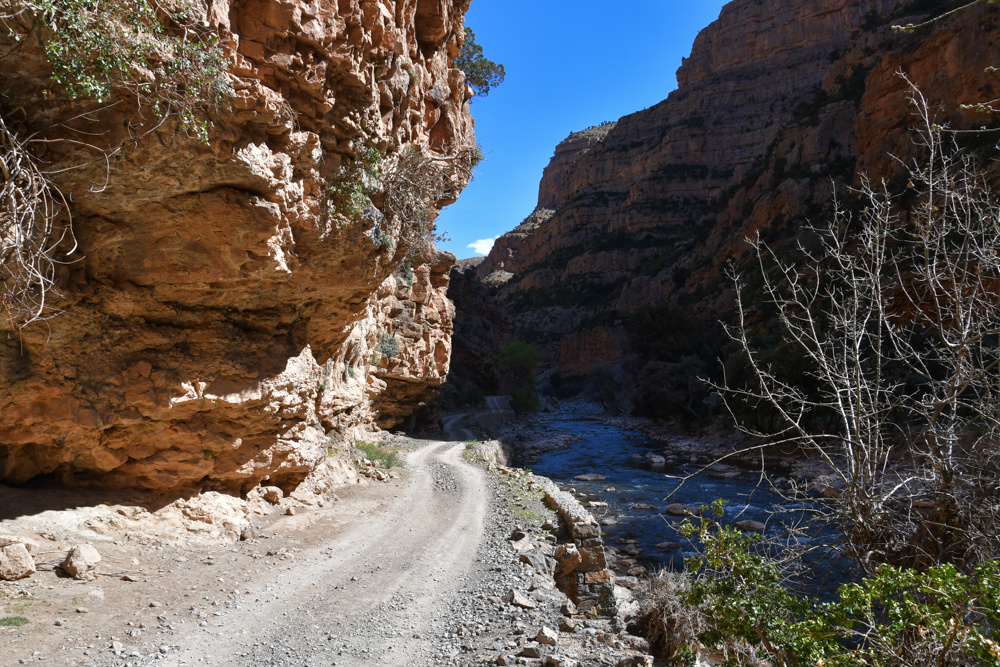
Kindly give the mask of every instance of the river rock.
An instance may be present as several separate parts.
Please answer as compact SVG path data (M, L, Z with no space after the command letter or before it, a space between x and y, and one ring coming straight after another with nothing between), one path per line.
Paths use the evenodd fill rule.
M78 545L70 550L60 568L68 575L78 580L91 580L97 577L95 571L97 565L102 559L97 549L90 545Z
M656 508L654 506L646 503L634 503L632 506L633 509L644 510L652 510Z
M734 525L740 530L746 532L752 532L763 533L766 528L765 524L750 519L737 522Z
M664 542L656 544L656 548L662 551L672 551L681 549L683 546L683 544L675 542Z
M665 513L669 515L682 517L687 516L696 516L700 515L700 510L697 508L692 508L684 506L678 503L674 503L665 508Z
M587 474L582 474L574 477L574 480L591 482L596 481L603 481L607 479L604 475L593 473L589 473Z
M36 571L34 560L23 543L16 543L0 548L0 578L9 581L14 581L31 576Z
M661 468L666 466L666 461L665 457L651 453L646 455L647 460L653 468Z

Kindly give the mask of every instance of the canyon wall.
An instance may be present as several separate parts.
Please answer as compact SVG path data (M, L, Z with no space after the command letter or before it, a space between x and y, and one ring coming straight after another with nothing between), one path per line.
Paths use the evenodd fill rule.
M44 474L75 484L98 484L170 492L211 489L245 493L262 481L291 490L332 455L345 457L355 438L376 426L391 427L434 396L448 372L453 308L445 296L453 256L436 250L400 221L380 212L384 192L374 192L363 216L354 220L332 214L329 187L366 145L377 150L384 164L417 150L440 181L430 218L459 195L469 172L455 167L475 144L465 75L452 65L464 38L464 0L211 0L194 7L231 55L232 100L212 113L207 143L191 136L170 119L160 125L127 94L101 105L64 99L37 44L27 42L0 69L0 112L8 121L27 108L20 132L44 131L48 163L73 168L53 177L70 199L78 248L59 268L51 320L0 334L0 483L20 483ZM398 354L377 353L387 337L395 339ZM80 145L83 134L101 153Z
M952 7L946 2L887 0L735 0L724 7L718 20L701 32L677 74L679 86L665 101L648 109L568 137L557 149L539 187L538 207L518 228L499 238L477 273L518 325L518 334L538 347L549 365L558 365L563 375L583 375L598 361L617 363L630 353L626 325L629 315L650 304L670 304L686 312L713 320L733 313L732 287L724 272L730 262L751 272L751 248L744 240L758 233L772 244L789 246L802 239L809 221L822 222L830 213L834 184L851 185L863 170L878 178L893 176L891 155L914 156L911 128L914 124L907 85L896 73L902 70L926 93L939 120L970 128L993 123L991 118L961 110L959 105L994 99L998 79L985 68L1000 63L996 7L984 2L909 33L892 30L893 23L917 23Z

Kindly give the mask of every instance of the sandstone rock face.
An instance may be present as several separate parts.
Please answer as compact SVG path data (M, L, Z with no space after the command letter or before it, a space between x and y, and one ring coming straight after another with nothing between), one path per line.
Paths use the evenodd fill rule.
M219 0L195 6L232 52L233 99L229 109L214 111L207 145L188 136L171 121L154 128L129 99L76 122L114 155L109 172L76 144L54 143L49 158L56 166L86 166L59 174L58 186L71 196L78 250L58 276L60 316L18 334L0 335L0 482L17 483L48 473L68 481L163 491L210 489L245 493L262 481L290 492L327 460L331 435L341 448L363 429L396 423L433 395L449 371L452 308L444 295L453 258L418 239L398 219L381 215L383 193L376 191L362 221L333 216L328 187L364 145L376 148L387 165L412 148L428 158L442 184L430 215L457 198L469 175L449 165L475 142L463 72L451 66L461 47L465 3L454 0ZM38 111L24 131L42 127L59 140L58 123L94 106L81 103L37 103L52 97L43 53L29 44L16 65L0 73L4 113L22 103ZM373 353L384 333L396 337L401 354L373 364ZM399 270L405 260L413 271L412 285Z
M913 34L893 33L891 24L921 21L903 0L822 0L806 3L789 0L735 0L724 7L718 20L702 31L678 72L679 87L664 102L608 125L569 138L558 147L541 183L538 208L519 226L499 239L476 273L518 325L518 332L566 375L585 374L596 361L619 362L626 352L625 318L643 305L668 302L714 317L732 310L732 289L723 272L730 261L743 266L752 254L745 239L760 232L769 242L794 244L809 221L818 222L831 211L831 181L850 185L860 170L890 177L891 155L911 155L911 119L905 82L894 74L904 70L936 104L942 118L969 128L990 120L959 109L960 104L993 99L996 76L984 70L998 62L996 7L986 4L966 9Z

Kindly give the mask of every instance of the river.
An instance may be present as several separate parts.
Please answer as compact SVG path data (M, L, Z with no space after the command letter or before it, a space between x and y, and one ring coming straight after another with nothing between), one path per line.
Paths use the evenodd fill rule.
M571 407L563 407L557 413L540 415L535 425L527 429L540 437L552 432L571 434L577 438L568 448L542 452L529 467L535 472L587 495L587 499L608 503L608 507L593 509L594 514L604 523L605 541L611 545L623 540L637 540L643 551L641 560L654 567L681 567L683 557L692 555L690 547L677 530L682 518L668 516L664 511L672 502L695 507L709 504L720 497L727 501L726 521L750 519L766 524L773 508L781 499L759 484L759 472L744 471L728 479L715 479L703 473L682 483L669 476L683 476L698 472L699 466L686 463L654 469L645 458L646 453L663 454L664 443L651 440L639 432L619 428ZM576 476L589 473L603 475L606 479L592 482L575 480ZM684 544L680 549L661 550L655 545L670 542Z

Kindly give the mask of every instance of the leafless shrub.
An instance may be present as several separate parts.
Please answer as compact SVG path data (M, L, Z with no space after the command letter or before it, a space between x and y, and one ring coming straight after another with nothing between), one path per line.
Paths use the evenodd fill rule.
M464 184L472 177L474 168L483 157L480 147L473 146L461 150L455 156L447 157L428 155L412 146L389 159L383 164L381 181L382 199L380 208L388 223L398 229L400 246L407 250L418 250L428 245L446 239L437 231L434 221L437 211L442 204L454 199L460 189L459 183Z
M743 387L718 387L731 408L737 400L773 407L783 419L778 434L744 430L772 442L796 444L828 463L841 490L838 498L819 499L806 510L818 524L841 527L843 551L869 571L880 561L917 568L949 562L966 568L1000 554L1000 264L1000 204L973 157L961 152L944 129L934 122L927 99L913 86L911 97L919 123L917 144L926 151L925 162L907 164L910 180L904 195L892 195L886 185L863 180L857 192L864 207L853 217L838 203L832 223L820 231L824 252L812 255L800 247L806 261L793 265L777 260L764 242L752 239L764 278L764 292L777 311L787 342L803 352L818 389L810 392L787 382L766 366L752 346L750 308L739 295L739 323L729 333L745 352L756 382Z
M76 248L67 201L22 141L9 128L0 116L0 305L11 326L18 328L49 317L54 313L46 301L55 290L56 267L55 250L64 241L69 241L66 254L71 254Z
M640 605L637 619L650 645L669 660L679 659L682 650L695 644L697 635L709 628L702 609L688 604L684 598L691 588L691 573L662 570L650 578L641 580L641 588L635 592Z

